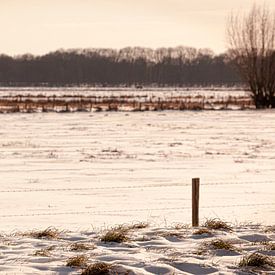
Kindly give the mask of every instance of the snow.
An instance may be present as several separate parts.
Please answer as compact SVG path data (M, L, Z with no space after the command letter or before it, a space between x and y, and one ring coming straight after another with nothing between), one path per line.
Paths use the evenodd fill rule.
M1 209L5 210L0 215L0 231L23 230L53 226L71 230L83 230L91 227L98 228L138 220L145 220L160 226L175 222L190 222L191 210L191 179L198 176L201 180L200 205L200 217L218 217L230 221L250 221L271 224L275 222L275 195L275 111L266 111L162 112L110 113L84 113L62 114L51 113L23 114L7 114L1 116L0 143L0 174L1 178L0 199Z
M275 240L274 231L266 231L265 225L272 225L275 221L275 110L259 111L182 111L142 112L58 113L1 114L0 143L0 274L80 274L82 269L66 267L68 257L84 254L88 256L89 262L104 261L132 272L128 274L248 274L249 270L239 270L238 263L243 256L256 251L266 255L275 256L273 251L266 250L266 243ZM198 236L193 234L195 229L177 225L191 222L191 180L194 176L200 178L200 217L201 223L207 218L219 218L234 224L233 232L213 231L211 236L205 234ZM134 222L149 222L149 227L129 231L130 241L120 244L100 242L100 236L111 226ZM232 241L238 250L234 252L209 248L201 256L197 253L203 245L216 237ZM52 226L64 231L58 239L38 239L17 233L32 230L43 229ZM81 252L71 252L69 246L76 241L95 245L94 249ZM48 256L35 256L36 250L52 247ZM248 222L263 224L255 226ZM269 269L266 274L274 274Z
M235 226L232 231L210 230L210 234L195 235L196 229L176 226L157 228L153 227L131 230L127 233L129 240L123 243L106 243L100 240L105 231L73 232L64 232L56 239L39 239L23 234L5 235L0 238L0 272L6 274L80 274L84 267L70 267L66 266L68 259L80 255L85 255L88 260L87 264L92 264L96 262L105 262L111 264L113 269L122 271L114 274L144 275L155 274L250 274L275 274L269 266L257 268L249 267L239 268L239 264L243 256L256 252L271 257L275 256L274 250L268 249L268 244L275 240L275 233L262 226L252 225L243 225ZM210 245L212 241L217 239L229 242L234 246L233 250L217 249ZM76 243L80 243L90 247L88 250L72 251L71 246ZM37 254L47 250L46 255ZM261 242L264 238L265 242Z

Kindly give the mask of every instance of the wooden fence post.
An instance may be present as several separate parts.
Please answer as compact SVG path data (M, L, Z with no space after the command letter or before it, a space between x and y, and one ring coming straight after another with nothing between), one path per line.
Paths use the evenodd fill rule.
M200 179L198 178L193 178L192 181L192 226L195 227L199 226L199 191Z

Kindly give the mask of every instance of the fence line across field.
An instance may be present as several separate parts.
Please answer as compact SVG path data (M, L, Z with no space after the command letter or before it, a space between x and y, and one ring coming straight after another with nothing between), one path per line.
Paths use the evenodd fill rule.
M189 207L180 207L154 208L150 208L122 209L113 210L95 211L79 211L57 212L38 213L22 214L12 214L0 215L0 218L24 217L41 216L51 216L68 215L72 215L91 214L95 215L110 214L114 214L124 212L122 213L133 212L146 212L153 211L186 210L190 210L191 206ZM260 203L258 204L246 204L224 205L217 205L205 206L199 207L203 209L216 208L221 208L242 207L262 206L266 206L275 205L275 203Z
M190 183L176 183L172 184L161 184L141 185L115 186L95 187L63 188L44 188L24 189L2 190L0 190L0 193L18 193L39 192L55 192L78 191L99 190L112 190L119 189L117 190L124 189L133 189L154 188L166 188L173 187L190 186ZM233 182L206 182L201 184L201 186L222 185L242 185L257 184L261 183L264 184L268 184L275 183L275 179L270 181L255 181Z

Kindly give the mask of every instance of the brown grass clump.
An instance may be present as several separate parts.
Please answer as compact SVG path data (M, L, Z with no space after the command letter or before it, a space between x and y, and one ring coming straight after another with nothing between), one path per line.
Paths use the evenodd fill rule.
M68 259L66 266L73 267L83 267L87 266L88 259L86 255L77 255L79 256L75 256Z
M201 228L193 232L194 235L204 235L202 234L212 235L212 233L209 229L205 228Z
M92 264L85 268L81 274L82 275L105 275L109 274L109 273L112 268L112 266L113 265L102 262L100 262Z
M114 228L108 231L101 237L101 241L106 242L115 242L119 243L124 242L129 240L128 236L127 238L128 229L123 227L116 227L118 228Z
M61 232L55 228L47 228L47 229L40 231L33 231L21 234L24 236L26 236L41 239L56 239L60 237Z
M275 233L275 225L271 226L268 226L266 227L265 232L268 232Z
M184 235L182 233L176 232L170 231L172 232L166 232L160 235L163 236L165 238L173 237L181 239L182 238L184 238Z
M177 230L185 229L189 229L190 226L186 224L182 223L177 223L173 225L173 228Z
M275 242L269 242L265 244L265 248L268 250L273 250L271 251L275 250Z
M148 227L149 225L149 223L143 222L137 222L139 223L135 223L131 225L130 225L126 227L130 230L137 229L143 229Z
M269 257L255 252L242 258L239 264L239 267L250 267L248 266L255 267L260 267L271 266L275 266L275 264L273 260Z
M233 228L226 223L227 222L222 221L219 219L207 219L205 223L204 222L203 227L205 227L209 229L216 230L222 230L231 231L232 229Z
M35 251L34 256L36 256L49 257L50 255L50 253L53 249L54 251L55 246L51 246L49 247L44 249L38 250Z
M215 249L222 249L226 250L235 251L236 249L234 245L229 241L220 239L217 239L213 240L209 243L212 248Z
M130 229L129 226L123 225L119 225L119 226L112 228L105 233L101 238L100 240L104 242L115 242L119 243L129 241L129 239L127 235Z
M83 243L74 243L70 245L69 250L72 251L76 251L91 250L95 248L95 246L91 244Z

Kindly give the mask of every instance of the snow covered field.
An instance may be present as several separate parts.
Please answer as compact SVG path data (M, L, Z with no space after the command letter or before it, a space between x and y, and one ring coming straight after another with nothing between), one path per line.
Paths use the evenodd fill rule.
M86 229L92 226L98 228L135 220L152 222L160 226L175 222L190 222L191 210L191 177L201 177L200 217L218 217L230 221L249 221L270 224L275 223L275 111L227 111L205 112L157 112L135 113L85 113L63 114L48 113L44 114L9 114L1 116L0 141L0 170L1 182L0 195L1 215L1 230L8 231L56 226L65 229Z
M275 256L269 242L274 241L274 228L267 232L265 226L242 225L246 222L274 225L275 218L275 111L261 111L144 112L86 113L55 113L9 114L1 115L0 142L0 266L0 274L80 274L82 269L65 266L70 256L86 255L89 264L99 261L111 263L123 270L131 270L130 274L248 274L245 267L241 272L238 264L243 256L258 251L263 255ZM202 223L207 218L219 218L234 224L233 231L212 231L208 234L194 235L194 230L182 225L191 222L191 177L201 178L200 215ZM99 240L105 230L112 226L134 222L149 222L149 227L128 232L129 240L122 244L104 243ZM51 226L65 231L56 239L41 239L18 233L37 229L41 230ZM229 241L235 246L234 251L214 248L210 243L218 238ZM83 251L71 251L75 242L87 244L93 247ZM262 269L273 275L271 267Z
M182 96L180 95L190 96L194 97L199 95L207 97L210 96L215 97L242 96L249 96L249 92L244 90L239 87L234 87L230 88L226 87L211 87L205 88L201 87L179 88L166 87L162 88L152 87L144 87L143 89L139 89L132 87L125 88L119 87L112 87L114 88L106 87L61 87L0 87L0 97L21 95L24 96L37 96L41 95L54 96L62 96L66 95L77 96L95 96L99 97L110 96L114 96L137 95L141 97L149 97L156 96L162 98L169 96Z

